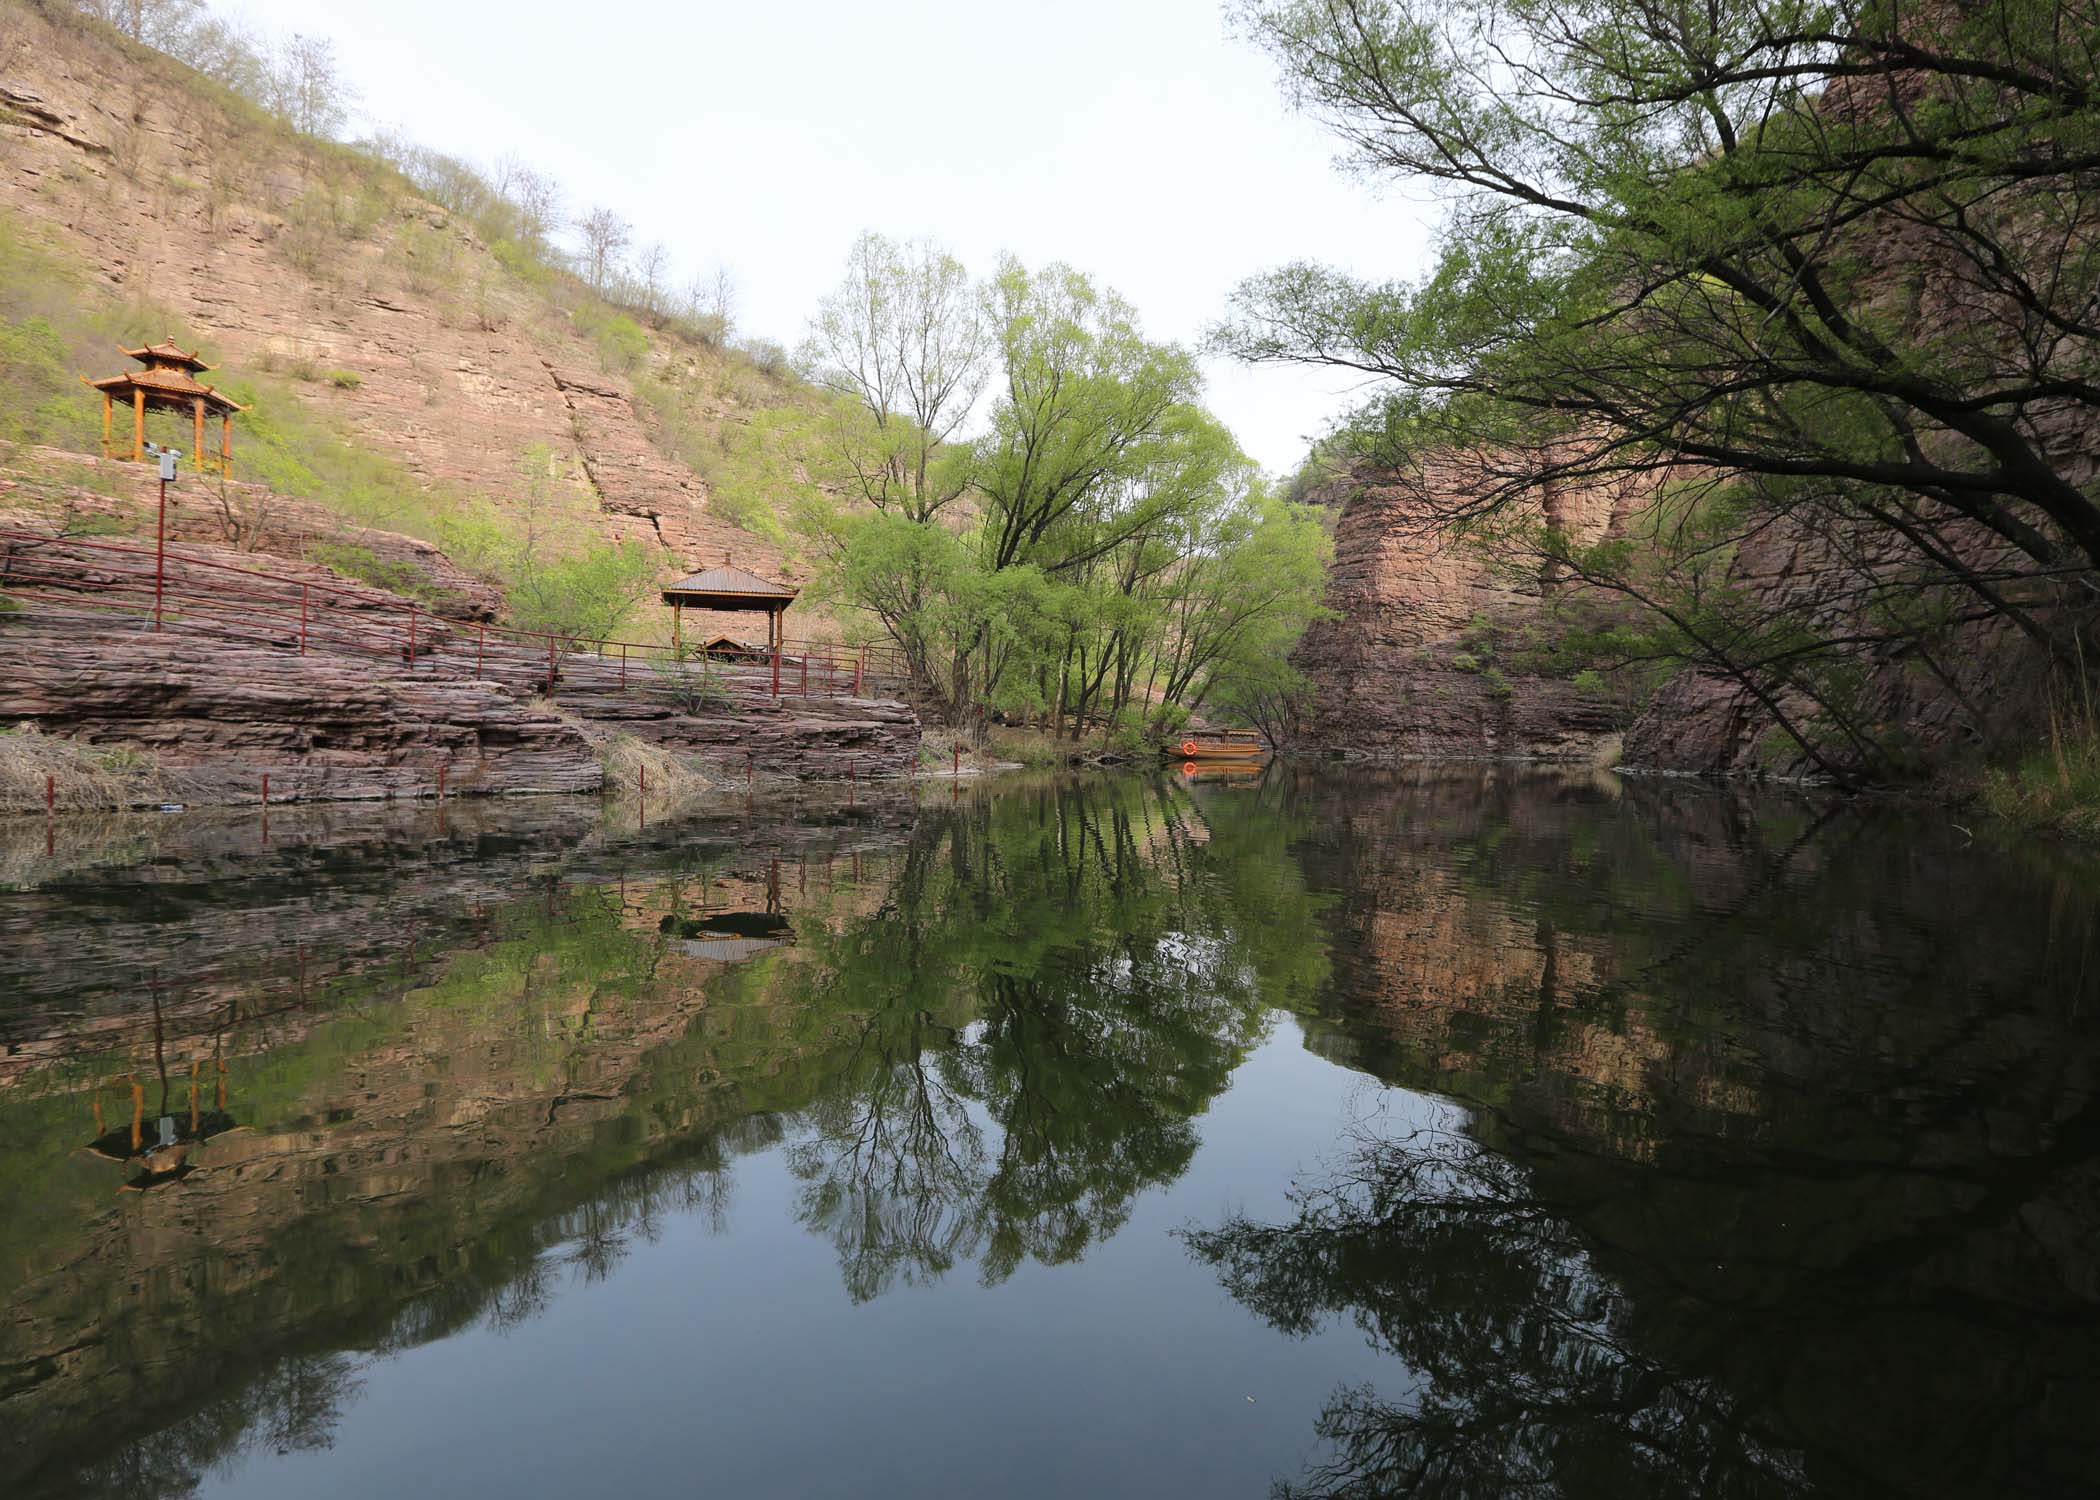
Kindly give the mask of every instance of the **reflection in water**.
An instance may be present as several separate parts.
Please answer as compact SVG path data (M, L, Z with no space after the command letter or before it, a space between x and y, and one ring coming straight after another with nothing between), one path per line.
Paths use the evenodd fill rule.
M811 1128L792 1148L804 1224L835 1241L849 1291L859 1300L975 1260L986 1283L1002 1281L1023 1261L1068 1262L1121 1226L1139 1192L1180 1175L1198 1144L1191 1120L1219 1093L1262 1030L1268 1009L1303 1006L1322 962L1301 940L1315 905L1291 880L1254 876L1277 905L1260 924L1246 921L1243 903L1251 866L1281 862L1283 825L1272 817L1206 826L1175 792L1129 782L1052 788L979 801L922 825L904 853L892 901L813 940L816 1005L852 1017L849 1052L822 1095L799 1119Z
M1333 918L1335 1047L1388 1080L1454 1094L1462 1107L1431 1131L1358 1131L1331 1168L1301 1177L1290 1217L1233 1216L1185 1237L1242 1303L1288 1333L1347 1318L1406 1369L1392 1381L1336 1391L1318 1425L1328 1452L1287 1491L1324 1495L2074 1493L2094 1477L2100 1404L2100 968L2092 887L2077 869L1992 859L1943 831L1821 808L1584 790L1554 778L1420 783L1321 818L1300 855L1317 883L1344 893Z
M2060 859L1997 857L1931 825L1811 800L1491 769L1377 779L1273 770L1254 785L1140 779L1017 783L947 799L808 804L616 830L568 806L273 820L272 834L154 831L120 857L11 858L0 932L0 1489L172 1495L212 1489L344 1442L415 1350L490 1334L526 1341L576 1301L630 1286L695 1229L786 1263L810 1246L825 1284L791 1278L782 1317L846 1297L796 1399L836 1400L826 1368L890 1325L862 1320L911 1287L928 1325L960 1294L1006 1310L1007 1331L884 1351L885 1360L984 1359L996 1342L1042 1353L1006 1398L1018 1417L1110 1376L1053 1358L1079 1271L1154 1233L1198 1311L1152 1282L1122 1312L1200 1390L1218 1359L1283 1369L1285 1339L1323 1352L1304 1390L1197 1408L1149 1445L1186 1467L1298 1398L1306 1421L1248 1457L1237 1481L1330 1495L2053 1494L2074 1490L2100 1458L2100 1053L2094 883ZM1324 1062L1289 1087L1368 1090L1340 1138L1253 1061L1298 1038ZM507 1420L527 1450L577 1404L557 1383ZM681 1274L664 1319L745 1292L703 1265ZM1249 1089L1271 1114L1254 1137L1212 1126ZM1201 1177L1208 1194L1142 1233L1143 1209ZM985 1473L967 1483L1054 1494L1070 1484ZM1092 1474L1136 1473L1133 1455L1103 1446ZM1271 1164L1260 1134L1312 1143ZM846 1491L868 1476L848 1465L819 1475ZM1057 1440L1084 1457L1100 1420ZM673 1476L681 1435L652 1428ZM764 1344L767 1377L803 1367Z

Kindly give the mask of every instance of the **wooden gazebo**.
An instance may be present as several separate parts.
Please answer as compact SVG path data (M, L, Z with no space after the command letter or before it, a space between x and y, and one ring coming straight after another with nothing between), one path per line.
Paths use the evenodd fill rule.
M131 460L140 462L145 456L145 414L149 409L171 411L194 418L194 455L198 471L206 470L205 425L208 414L219 417L221 428L216 466L223 475L231 468L231 416L248 409L195 378L198 373L213 368L194 353L178 347L170 336L159 344L120 350L146 368L84 383L102 392L104 400L103 445L104 457L117 457L113 428L115 404L122 399L132 410Z
M687 608L716 612L764 612L767 616L767 637L765 649L769 655L777 650L783 637L781 622L784 612L797 596L797 590L761 578L726 562L691 574L663 588L661 598L674 609L674 645L682 649L682 614Z

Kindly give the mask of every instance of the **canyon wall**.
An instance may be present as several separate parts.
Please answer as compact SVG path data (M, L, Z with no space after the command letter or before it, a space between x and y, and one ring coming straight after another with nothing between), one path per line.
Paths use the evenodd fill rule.
M483 494L501 505L522 488L527 457L546 449L556 476L578 482L595 498L606 534L662 545L668 570L717 562L725 553L769 576L795 578L797 570L773 543L716 512L707 483L655 442L630 373L609 367L597 343L572 315L478 239L463 220L416 198L389 172L332 144L296 140L267 117L163 56L45 5L0 0L0 209L31 225L101 292L134 309L163 308L183 326L164 330L198 342L225 382L260 371L286 371L302 382L300 398L423 482ZM663 337L642 367L681 378L729 357ZM714 424L748 421L749 412L725 379L693 411ZM786 388L740 365L735 373L770 399L793 400ZM129 365L114 348L91 378ZM245 434L234 422L235 476L242 472Z
M440 794L470 795L598 792L608 745L622 735L660 746L724 784L754 778L901 774L915 765L921 726L907 703L849 693L850 680L809 672L792 657L775 693L770 668L738 667L679 677L639 654L631 659L510 639L487 624L488 601L437 554L419 554L410 539L367 533L376 550L412 566L436 599L409 598L320 567L186 540L165 562L166 618L154 621L154 557L151 542L45 535L9 528L0 513L0 658L0 732L21 728L150 756L160 775L140 780L143 801L230 803L272 799L366 799Z
M1694 665L1681 666L1644 698L1547 658L1566 625L1551 603L1599 604L1633 618L1636 612L1546 568L1492 559L1522 555L1522 544L1489 546L1447 522L1450 513L1481 488L1475 474L1433 459L1405 476L1359 467L1313 495L1334 512L1335 561L1326 601L1337 617L1314 624L1292 658L1315 690L1299 748L1336 755L1616 760L1632 769L1813 778L1829 771L1780 728L1779 715L1843 750L1843 733L1806 694L1781 688L1766 701L1733 678ZM1844 642L1845 709L1870 729L1894 767L1929 775L2008 746L2032 744L2047 733L2049 661L2046 651L2003 616L1953 619L1937 632L1898 633L1882 611L1887 598L1929 614L1914 590L1915 559L1872 532L1835 535L1781 516L1749 530L1733 544L1725 581L1739 609ZM1638 540L1652 490L1630 485L1555 486L1499 515L1501 534L1549 523L1582 545L1617 536ZM1984 576L2018 569L2004 544L1953 533L1964 561Z
M1337 617L1313 624L1292 658L1316 688L1304 735L1306 747L1330 753L1381 756L1505 756L1585 760L1608 752L1614 726L1611 704L1569 681L1528 672L1506 660L1509 640L1532 621L1557 581L1535 572L1527 575L1492 568L1472 547L1435 524L1414 483L1358 470L1333 479L1315 498L1333 509L1335 552L1326 601ZM1613 506L1606 497L1576 493L1550 496L1539 508L1580 535L1597 536L1611 523ZM1431 470L1426 482L1456 486L1456 473Z

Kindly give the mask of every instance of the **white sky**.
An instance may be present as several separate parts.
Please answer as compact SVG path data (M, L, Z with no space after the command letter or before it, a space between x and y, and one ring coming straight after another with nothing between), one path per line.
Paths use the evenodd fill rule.
M363 99L364 124L394 124L421 142L486 164L512 150L562 181L572 212L604 203L671 248L681 280L725 262L737 279L741 330L794 347L817 300L841 278L846 248L861 230L936 238L981 276L1009 249L1031 267L1063 259L1132 300L1150 337L1193 343L1244 275L1291 259L1314 258L1371 276L1414 275L1426 262L1429 210L1336 173L1329 137L1285 110L1267 58L1229 35L1217 0L1078 0L1038 5L1009 0L598 1L481 0L250 0L245 13L268 30L326 34ZM1264 466L1284 474L1351 396L1339 375L1211 363L1207 400Z

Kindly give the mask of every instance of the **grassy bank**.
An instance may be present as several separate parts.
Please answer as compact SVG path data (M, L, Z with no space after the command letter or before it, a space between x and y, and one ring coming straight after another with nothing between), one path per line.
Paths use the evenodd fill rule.
M2022 828L2080 840L2100 842L2100 704L2089 681L2059 700L2051 715L2047 745L2011 767L1988 773L1982 788L1983 802L1992 814Z

